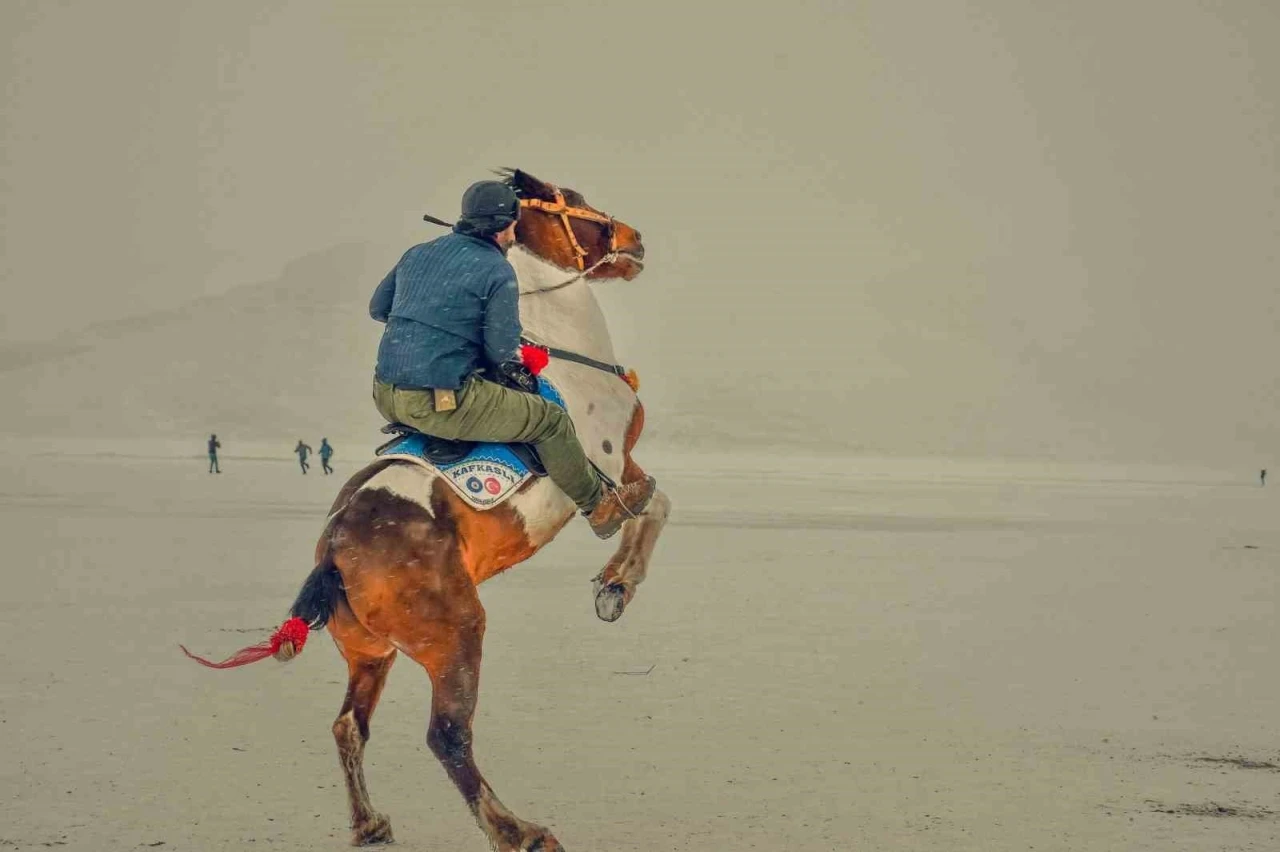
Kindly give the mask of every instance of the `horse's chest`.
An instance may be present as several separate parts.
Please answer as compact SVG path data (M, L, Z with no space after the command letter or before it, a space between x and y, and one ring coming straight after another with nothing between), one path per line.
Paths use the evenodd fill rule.
M624 466L623 447L625 436L636 406L636 398L629 386L615 375L581 365L556 363L546 368L546 374L561 392L580 442L591 461L614 480L620 477Z

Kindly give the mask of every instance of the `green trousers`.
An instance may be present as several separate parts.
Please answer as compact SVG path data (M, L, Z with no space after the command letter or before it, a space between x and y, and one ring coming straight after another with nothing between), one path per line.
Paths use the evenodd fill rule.
M457 393L457 409L437 413L431 391L397 387L374 379L373 395L376 407L386 420L409 425L428 435L450 440L533 444L550 478L585 512L591 512L603 494L602 483L589 462L566 411L539 396L514 390L472 375Z

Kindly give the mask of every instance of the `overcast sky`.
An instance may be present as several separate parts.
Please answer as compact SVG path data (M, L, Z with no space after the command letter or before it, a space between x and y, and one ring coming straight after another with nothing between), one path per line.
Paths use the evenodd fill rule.
M791 387L801 420L883 432L897 428L980 448L1033 430L1100 451L1163 440L1171 452L1246 460L1279 447L1280 201L1280 11L1274 2L952 0L782 3L586 2L64 2L9 0L0 5L0 281L4 288L2 333L8 342L61 336L94 320L138 314L273 276L298 257L354 240L384 250L388 267L408 245L439 234L419 221L424 210L453 216L461 190L491 167L511 164L569 186L644 231L652 264L639 280L604 292L618 339L655 373L648 386L664 405L743 397L751 381ZM352 281L362 294L378 281Z

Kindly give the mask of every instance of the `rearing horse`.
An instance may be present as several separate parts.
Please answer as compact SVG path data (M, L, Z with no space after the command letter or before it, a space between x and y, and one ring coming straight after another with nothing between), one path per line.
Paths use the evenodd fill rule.
M315 565L291 609L291 617L267 642L246 649L214 667L241 665L271 655L285 661L301 651L309 631L325 625L350 669L346 696L333 728L349 798L354 846L391 841L390 821L372 807L361 764L372 717L392 663L401 652L424 667L433 685L427 742L462 795L493 847L501 852L554 852L563 848L547 828L519 819L501 803L474 763L472 734L486 615L476 590L480 583L525 560L549 543L577 513L574 503L547 477L528 478L509 499L483 511L472 507L429 466L397 458L378 458L349 480L336 498L315 551ZM643 269L644 248L637 230L590 206L579 193L546 183L518 169L500 172L519 196L522 209L509 259L519 276L521 322L529 341L546 349L551 359L541 374L559 391L589 458L607 477L626 483L645 478L631 454L645 424L634 375L617 366L604 316L590 288L591 280L635 278ZM594 581L597 615L608 622L619 618L645 576L656 541L668 517L671 502L659 488L644 513L624 523L619 547Z

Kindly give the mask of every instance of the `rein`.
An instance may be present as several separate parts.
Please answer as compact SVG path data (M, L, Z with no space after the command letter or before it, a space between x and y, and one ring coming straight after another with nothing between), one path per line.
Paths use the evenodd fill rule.
M600 361L571 351L543 345L532 340L525 336L521 337L522 342L545 351L549 357L580 364L614 375L625 380L627 376L627 370L620 365Z
M580 364L617 376L629 385L634 392L638 392L638 378L622 366L605 362L568 350L543 345L523 335L522 342L536 347L546 352L549 357ZM583 279L598 267L616 259L618 255L616 251L605 255L601 260L567 280L550 286L533 290L519 290L519 297L535 296L562 289Z
M546 287L533 290L519 290L519 296L534 296L560 290L583 279L600 266L614 262L618 259L619 253L615 251L607 254L594 264L568 279L562 282Z

